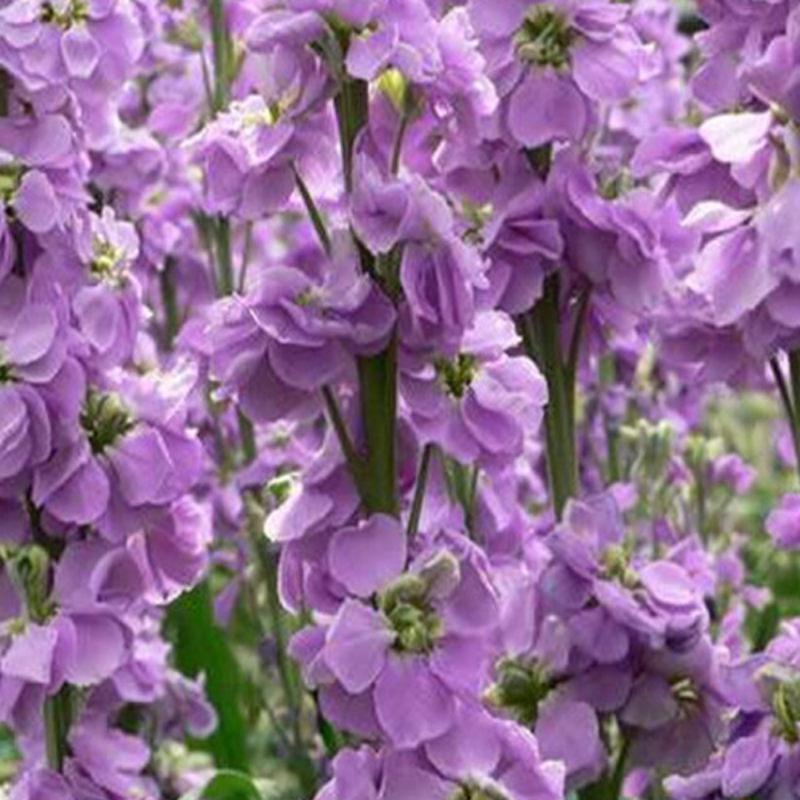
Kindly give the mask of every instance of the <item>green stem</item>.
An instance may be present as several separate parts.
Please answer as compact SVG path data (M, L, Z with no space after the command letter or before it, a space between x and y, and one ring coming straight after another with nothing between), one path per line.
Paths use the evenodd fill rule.
M610 483L617 483L621 478L621 473L619 459L619 430L615 420L605 417L604 423L607 451L606 479ZM603 389L612 386L616 381L617 374L615 357L613 353L608 353L601 358L599 367L600 373L600 382Z
M357 358L362 421L363 421L366 455L363 474L362 499L369 513L381 512L397 516L398 504L396 489L396 430L397 408L397 337L395 332L386 348L375 356Z
M295 747L302 750L303 742L299 710L300 702L298 688L294 672L286 654L287 639L278 588L277 573L277 564L262 533L261 514L249 509L248 529L266 591L267 607L271 625L271 630L276 646L276 663L287 706L290 710Z
M622 800L622 788L625 777L629 747L629 742L626 738L621 744L619 753L612 769L606 770L598 781L579 790L577 794L579 800Z
M424 446L416 479L415 490L407 526L407 537L411 542L417 533L422 511L425 496L430 465L435 446L429 443Z
M245 464L251 464L255 459L257 455L257 446L253 424L241 410L237 410L237 414L242 450L243 459Z
M410 115L406 109L404 104L404 108L401 114L398 128L393 145L390 163L390 170L392 175L397 175L401 164L402 150L406 134L410 120Z
M217 292L219 296L227 296L232 294L234 290L234 278L230 220L224 216L219 216L214 227L217 274ZM257 454L257 447L253 425L240 409L237 413L243 459L245 464L253 463Z
M4 117L8 116L9 108L9 99L12 83L11 78L5 70L0 70L0 117Z
M792 389L793 405L794 410L793 421L793 441L795 445L796 466L798 471L798 475L800 475L800 350L794 350L789 353L789 360L790 380Z
M575 316L575 320L569 345L568 357L566 364L566 388L569 396L574 398L575 394L581 343L590 304L591 294L591 288L587 287L581 293L577 302ZM575 421L574 417L575 405L574 400L570 405L570 425L572 429L572 436L575 436Z
M263 533L264 510L253 493L249 491L245 493L245 528L252 550L255 554L260 582L265 587L267 616L269 621L269 630L275 642L277 672L290 722L290 731L284 731L270 701L264 698L264 707L282 742L290 754L287 764L299 780L306 796L312 796L316 790L317 780L317 769L309 755L302 724L303 700L302 685L296 670L287 656L288 635L285 625L286 618L280 601L278 582L278 564L276 555L271 552ZM261 620L257 608L254 612ZM260 626L264 634L268 629Z
M219 296L226 296L232 294L234 290L233 263L232 257L231 234L230 222L227 217L221 216L217 219L215 228L216 238L217 288Z
M545 414L545 427L547 451L547 469L554 509L557 518L561 519L567 500L577 494L577 463L574 428L575 383L569 379L568 368L562 359L559 335L559 298L558 275L552 275L546 280L543 295L531 311L522 317L519 325L526 353L536 361L548 384L549 399Z
M23 550L14 558L4 565L13 584L24 599L27 616L33 622L44 625L47 620L51 607L50 591L52 576L52 565L57 562L62 550L62 543L49 537L41 526L41 512L27 494L26 505L33 539L36 544ZM72 720L73 701L72 688L65 682L56 693L45 698L43 712L45 751L48 768L56 772L61 772L65 758L68 753L68 735Z
M383 512L397 516L399 508L396 485L397 365L397 336L395 331L386 348L377 355L357 358L361 414L365 448L365 455L361 469L355 470L353 477L359 490L363 505L369 513ZM342 153L345 188L348 194L353 190L353 158L356 139L368 122L369 114L368 84L364 81L352 79L343 74L335 105ZM364 271L372 276L375 272L375 258L361 246L360 251ZM349 45L349 33L342 30L339 34L342 51L345 56ZM356 461L348 457L352 472ZM340 435L340 441L347 441Z
M697 527L701 540L706 547L708 544L707 513L707 501L704 475L702 473L702 464L695 472L694 477L695 481L696 503Z
M480 467L476 464L472 469L465 511L465 525L472 539L476 540L476 512L477 494L480 472Z
M353 184L352 170L355 141L359 133L367 123L369 107L368 100L368 86L366 82L343 77L342 86L335 99L335 103L342 154L345 189L348 194L352 192Z
M326 255L330 257L332 250L331 242L325 224L319 211L307 186L298 171L293 167L296 184L306 208L318 239Z
M337 754L341 746L339 736L336 730L326 719L321 710L318 692L314 692L313 697L316 710L316 717L317 727L324 745L326 753L331 760Z
M68 752L67 739L71 722L71 691L69 686L65 684L56 694L46 698L43 711L45 734L46 755L48 768L55 772L61 772Z
M477 465L470 468L454 459L444 455L441 451L437 450L440 457L441 470L446 482L448 495L452 504L457 504L462 510L465 528L471 539L475 540L475 504L477 497L477 489L480 471Z
M239 293L245 292L247 271L252 253L252 222L248 222L245 227L244 242L237 289Z
M353 445L349 432L338 405L335 395L330 387L324 386L322 391L330 423L333 427L352 477L361 492L362 478L363 465Z
M230 58L231 51L229 36L225 19L224 0L210 0L211 31L214 68L214 82L213 109L215 114L227 106L231 79Z
M793 443L797 470L800 474L800 420L797 403L800 398L800 351L793 351L789 355L789 365L791 388L788 383L777 359L773 357L769 363L778 388L787 421L789 425Z
M175 338L180 328L180 315L174 278L174 271L175 265L172 257L168 257L165 261L163 268L159 274L159 282L164 313L163 343L166 351L172 350Z
M622 796L622 787L624 782L628 757L630 746L630 742L627 738L623 740L611 778L610 784L609 799L619 800Z

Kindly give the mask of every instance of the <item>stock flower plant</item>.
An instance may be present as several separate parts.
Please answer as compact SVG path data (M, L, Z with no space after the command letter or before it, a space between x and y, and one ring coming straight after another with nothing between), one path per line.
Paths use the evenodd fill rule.
M0 707L0 794L13 800L695 800L800 798L800 233L800 0L0 0Z

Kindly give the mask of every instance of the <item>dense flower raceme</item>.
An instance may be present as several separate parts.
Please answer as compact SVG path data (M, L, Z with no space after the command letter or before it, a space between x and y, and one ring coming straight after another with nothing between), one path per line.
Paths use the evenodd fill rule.
M132 78L144 44L143 20L135 3L7 3L2 9L3 122L3 266L0 270L0 407L0 514L2 518L3 616L0 717L16 736L22 764L14 792L17 797L161 796L154 779L144 776L152 751L138 729L122 730L118 721L134 706L146 709L164 740L207 735L216 722L199 684L178 673L169 662L170 645L161 639L161 607L198 580L207 566L212 517L207 501L191 495L204 470L203 448L187 421L188 399L196 389L196 370L191 364L149 365L142 336L147 315L143 302L148 280L135 224L89 188L95 152L104 146L111 155L120 132L118 92ZM63 741L53 742L52 719L61 719Z
M560 798L788 798L798 794L800 699L796 589L800 499L788 473L800 449L800 328L795 209L798 191L800 8L795 0L462 0L209 0L0 0L0 551L0 753L13 753L13 800L108 800L195 797L214 770L250 772L262 796L330 800L556 800ZM771 391L788 414L776 422Z

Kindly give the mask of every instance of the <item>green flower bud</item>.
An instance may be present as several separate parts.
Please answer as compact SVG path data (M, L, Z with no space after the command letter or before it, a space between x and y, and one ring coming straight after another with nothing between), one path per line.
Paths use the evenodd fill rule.
M6 557L6 566L12 583L24 600L29 616L33 621L41 623L47 620L55 607L50 599L50 560L45 550L39 545L31 545L20 548Z
M692 679L688 677L680 677L672 680L670 686L672 694L678 704L680 712L685 714L696 708L700 701L700 693Z
M5 205L11 205L17 190L18 189L25 171L23 165L13 162L0 165L0 197Z
M65 31L77 24L85 22L89 17L89 8L88 3L84 0L72 0L60 11L52 2L46 2L42 5L40 18L42 22L55 25Z
M451 796L448 800L508 800L508 796L498 787L485 784L480 785L476 782L471 781L461 785Z
M768 699L771 708L773 719L773 729L775 734L790 744L796 744L800 739L800 674L795 670L776 664L765 666L756 676L757 682Z
M424 579L417 575L409 573L400 577L381 593L378 604L395 636L393 647L399 653L427 653L431 652L442 633L441 623L428 598L428 588Z
M443 358L438 358L433 362L439 382L447 395L456 399L461 399L478 372L479 365L477 359L471 355L463 353L450 360Z
M276 506L281 505L290 495L297 481L295 473L287 473L279 475L267 482L265 489Z
M576 33L570 26L566 18L556 10L545 4L531 6L528 11L524 22L513 38L517 56L522 60L538 67L552 67L559 70L569 64L571 48L577 38Z
M617 545L613 545L606 548L602 553L601 560L603 576L607 579L618 583L625 588L634 589L639 586L639 578L635 571L629 567L629 557L624 547Z
M555 682L544 666L537 662L510 657L501 659L495 666L496 681L484 694L484 701L497 710L502 711L526 726L534 725L538 717L539 706L555 687Z
M80 420L82 427L86 433L93 453L100 454L126 434L134 427L134 420L117 395L113 394L106 394L90 390L85 401Z
M124 253L109 242L96 237L93 241L92 248L92 259L89 265L89 270L92 276L105 283L118 288L123 286L127 281L127 270L124 260Z

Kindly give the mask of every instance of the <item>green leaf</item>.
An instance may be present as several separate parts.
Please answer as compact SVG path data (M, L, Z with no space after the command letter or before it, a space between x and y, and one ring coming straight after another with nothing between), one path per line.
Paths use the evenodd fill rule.
M252 781L247 775L229 770L219 771L202 789L193 790L182 796L181 800L263 800L261 795Z
M217 626L214 618L211 591L207 580L180 597L170 606L167 616L167 629L173 644L176 667L184 674L191 677L205 676L206 696L215 709L218 717L217 729L205 740L195 743L198 748L212 753L217 768L247 771L248 766L247 747L247 731L241 707L242 678L239 667L223 630Z

